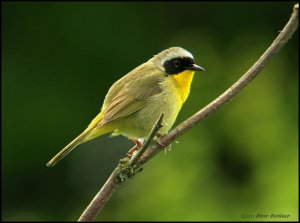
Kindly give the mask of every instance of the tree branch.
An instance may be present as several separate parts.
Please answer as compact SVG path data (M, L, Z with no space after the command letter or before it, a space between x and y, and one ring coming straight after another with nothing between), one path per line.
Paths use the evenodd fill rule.
M151 143L153 139L158 131L162 126L163 116L164 118L164 113L162 113L158 120L154 125L142 147L129 159L128 157L121 159L118 166L115 169L109 178L98 193L96 195L84 212L83 212L78 221L89 221L93 220L96 216L99 210L103 209L102 208L109 199L119 185L130 177L133 177L139 170L140 165L136 165L137 162Z
M298 14L299 4L297 3L294 7L293 12L287 24L270 46L252 67L235 83L221 95L205 107L170 131L168 134L161 137L151 146L145 151L135 164L136 169L148 161L164 148L170 144L201 121L218 109L223 105L234 97L238 93L249 84L270 61L282 48L292 36L298 27ZM94 220L98 213L103 207L117 188L123 181L118 180L120 172L120 164L112 173L106 182L82 214L78 221L90 221Z

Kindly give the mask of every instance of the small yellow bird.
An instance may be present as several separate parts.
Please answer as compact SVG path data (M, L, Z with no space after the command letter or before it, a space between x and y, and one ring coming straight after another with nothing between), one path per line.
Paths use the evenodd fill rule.
M133 148L138 148L142 145L138 139L146 138L150 132L154 124L162 113L164 113L164 124L158 133L163 134L167 133L172 126L183 104L189 95L191 83L194 75L194 71L204 71L203 68L195 64L194 59L191 53L184 49L179 47L172 47L161 52L146 62L136 68L114 83L109 90L106 96L100 113L95 117L84 131L64 148L46 164L49 167L54 165L68 154L72 150L80 144L86 142L106 133L112 132L112 135L124 135L137 144Z

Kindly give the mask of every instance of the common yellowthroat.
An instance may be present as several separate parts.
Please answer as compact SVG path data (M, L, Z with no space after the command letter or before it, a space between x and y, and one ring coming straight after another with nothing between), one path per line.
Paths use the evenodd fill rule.
M183 104L186 100L189 94L191 85L195 71L204 71L203 68L195 64L193 55L185 49L178 47L172 47L161 52L146 62L136 68L114 83L109 90L106 96L100 112L91 122L84 131L64 148L46 164L49 167L54 165L68 154L72 150L80 144L86 142L106 133L112 132L115 135L124 135L140 146L139 138L146 138L154 124L162 113L164 113L164 124L158 133L163 134L167 133L172 126Z

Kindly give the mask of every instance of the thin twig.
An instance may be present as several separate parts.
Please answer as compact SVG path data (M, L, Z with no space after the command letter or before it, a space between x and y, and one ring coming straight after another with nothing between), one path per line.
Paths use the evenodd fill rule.
M153 139L158 131L162 126L163 116L164 118L164 114L163 112L157 121L154 125L146 141L144 142L142 147L134 154L129 163L129 166L134 166L138 160L140 158L151 143Z
M221 95L205 107L172 130L166 135L159 138L159 143L156 143L148 148L143 154L141 158L137 161L136 165L140 166L148 161L165 147L175 140L198 123L214 112L231 99L251 82L268 63L282 48L292 36L298 27L298 12L299 6L297 3L294 7L293 14L284 28L270 46L259 59L240 79ZM90 221L94 220L98 213L103 207L120 184L120 181L116 180L120 172L118 166L113 172L107 181L96 195L79 219L79 221Z

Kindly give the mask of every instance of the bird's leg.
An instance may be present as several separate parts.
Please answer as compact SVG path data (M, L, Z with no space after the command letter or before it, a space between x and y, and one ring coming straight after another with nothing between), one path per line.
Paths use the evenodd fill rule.
M133 153L138 150L142 147L142 143L136 138L128 138L135 143L135 146L131 148L127 154L129 157L132 157Z

